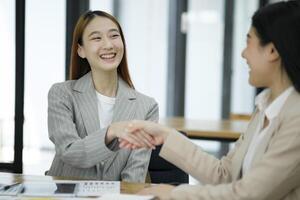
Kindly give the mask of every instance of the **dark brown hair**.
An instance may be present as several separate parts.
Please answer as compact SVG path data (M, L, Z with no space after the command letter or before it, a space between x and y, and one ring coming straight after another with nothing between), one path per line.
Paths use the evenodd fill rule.
M132 88L134 88L129 72L128 68L126 50L126 46L124 37L123 32L120 25L116 19L111 15L105 12L101 11L88 11L82 15L81 16L78 20L73 33L73 38L71 52L70 68L70 72L69 79L72 80L78 79L87 73L91 70L91 68L86 58L81 58L78 54L77 52L78 48L78 44L82 46L83 42L82 39L83 33L87 25L97 16L104 17L109 19L114 23L116 24L120 32L121 37L124 47L124 52L123 57L117 69L117 72L120 77Z
M272 42L276 48L282 60L283 65L282 66L286 72L296 90L300 93L300 26L300 0L291 0L284 2L280 2L268 5L256 11L252 18L252 25L255 29L260 40L261 45L266 45Z

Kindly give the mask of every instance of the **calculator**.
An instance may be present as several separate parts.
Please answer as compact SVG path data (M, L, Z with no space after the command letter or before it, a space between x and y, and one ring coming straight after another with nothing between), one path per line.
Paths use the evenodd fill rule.
M77 183L77 191L76 196L80 197L89 196L100 196L106 194L119 194L120 192L120 182L118 181L81 181Z

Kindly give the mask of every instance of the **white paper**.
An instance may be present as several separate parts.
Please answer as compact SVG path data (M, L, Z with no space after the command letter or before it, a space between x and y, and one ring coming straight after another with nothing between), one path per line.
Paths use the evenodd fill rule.
M150 200L154 199L154 196L147 196L149 195L145 196L136 195L122 194L106 194L97 199L104 200L117 200L115 199L120 200Z

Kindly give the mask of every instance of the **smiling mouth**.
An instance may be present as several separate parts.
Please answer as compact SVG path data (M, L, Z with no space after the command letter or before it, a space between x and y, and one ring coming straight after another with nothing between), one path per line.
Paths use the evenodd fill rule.
M115 53L106 53L108 54L104 54L100 55L100 58L105 60L114 59L115 58L117 54Z

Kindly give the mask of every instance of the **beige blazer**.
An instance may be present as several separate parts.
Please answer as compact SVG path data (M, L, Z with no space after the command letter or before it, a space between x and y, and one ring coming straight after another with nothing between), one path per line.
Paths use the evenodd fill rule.
M117 139L108 146L104 144L107 127L100 128L96 94L90 72L78 80L73 80L53 85L48 94L48 130L50 140L54 143L56 152L52 165L47 175L57 176L76 177L87 179L110 180L121 180L133 182L144 182L148 167L151 151L143 149L130 151L128 150L118 149ZM140 93L132 89L119 77L116 99L113 116L113 122L136 119L158 121L158 106L155 100Z
M189 140L174 131L174 134L170 134L162 148L160 156L173 163L205 184L204 186L197 185L195 186L182 185L174 189L171 194L171 199L178 199L182 200L186 199L217 200L300 200L300 95L295 90L288 98L276 120L268 132L264 142L258 148L250 169L247 174L241 177L241 171L243 160L256 128L258 124L258 114L256 110L245 133L239 139L236 144L235 148L220 160L206 153L200 148Z

